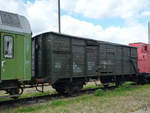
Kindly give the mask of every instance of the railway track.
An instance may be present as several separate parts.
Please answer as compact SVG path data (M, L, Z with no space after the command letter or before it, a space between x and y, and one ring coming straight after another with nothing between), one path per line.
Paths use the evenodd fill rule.
M41 103L47 102L53 100L62 99L66 98L79 96L85 94L91 94L98 89L108 90L106 89L112 90L117 87L113 86L110 86L112 87L101 87L88 89L84 89L79 92L72 95L70 95L72 96L68 95L55 94L40 96L38 96L26 98L20 98L15 100L1 101L0 102L0 109L5 109L12 108L22 105L20 106L24 105L28 105L32 104Z

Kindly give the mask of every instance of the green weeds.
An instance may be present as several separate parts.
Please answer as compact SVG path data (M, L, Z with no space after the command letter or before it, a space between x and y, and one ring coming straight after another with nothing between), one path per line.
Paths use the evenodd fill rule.
M105 90L99 89L95 91L94 95L96 96L100 96L104 95L104 91Z
M93 110L94 113L97 108L97 112L99 112L99 108L106 110L106 107L108 110L112 110L113 109L112 106L118 106L118 103L122 102L119 106L127 106L126 108L120 107L121 108L120 111L124 111L129 110L127 104L130 100L130 98L135 100L135 102L139 102L138 98L139 99L146 99L143 97L150 98L148 94L148 97L144 96L145 97L141 96L141 95L145 95L150 93L149 92L145 93L144 92L149 90L150 89L150 85L134 86L132 86L130 82L126 82L128 83L125 83L111 91L112 90L108 90L104 91L101 89L96 90L94 94L80 96L78 97L70 97L65 99L61 99L48 102L45 104L39 104L31 106L21 107L18 108L13 110L13 113L26 113L24 112L33 113L38 113L38 112L42 113L41 111L45 112L56 113L73 113L71 112L73 108L76 111L81 112L80 109L84 108L87 113L89 113L89 109ZM138 103L136 107L135 105L135 108L140 107ZM36 94L36 96L39 95L39 96L43 94L40 93L38 94ZM51 92L45 92L45 94L49 94ZM137 93L135 92L141 92L144 94ZM6 112L10 113L11 109ZM30 96L34 96L34 94L30 94ZM25 98L28 95L24 95ZM90 86L91 88L93 87L91 86ZM124 103L125 101L126 103L126 104ZM89 107L84 107L87 106ZM133 95L135 96L132 96ZM135 97L137 98L134 98Z

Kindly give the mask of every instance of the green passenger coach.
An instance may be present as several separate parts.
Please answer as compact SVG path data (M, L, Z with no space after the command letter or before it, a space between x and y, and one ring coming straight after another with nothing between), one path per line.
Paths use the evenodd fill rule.
M31 80L31 54L31 42L32 34L29 22L28 21L24 16L19 16L21 15L6 12L2 11L0 11L0 54L0 64L1 62L0 69L0 89L4 89L10 87L11 90L13 86L16 87L17 82L15 81L18 81L18 83L22 83L20 82ZM9 87L8 85L8 82L11 83Z

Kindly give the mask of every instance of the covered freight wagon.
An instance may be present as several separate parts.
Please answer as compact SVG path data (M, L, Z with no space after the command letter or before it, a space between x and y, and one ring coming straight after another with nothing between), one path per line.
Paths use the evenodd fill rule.
M90 79L100 79L102 83L116 82L121 81L127 79L131 79L138 73L137 68L137 49L134 47L130 47L128 46L111 43L84 38L73 36L62 34L51 32L47 32L33 37L33 42L32 42L34 46L33 53L34 57L33 64L33 71L35 78L41 81L50 83L56 90L60 92L64 91L64 87L75 86L82 87L84 83ZM59 88L61 87L62 89Z

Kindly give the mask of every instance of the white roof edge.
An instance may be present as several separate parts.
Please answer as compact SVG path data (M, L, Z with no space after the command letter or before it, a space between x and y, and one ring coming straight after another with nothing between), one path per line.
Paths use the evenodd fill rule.
M27 19L25 16L23 16L16 14L15 15L17 15L19 19L20 23L20 27L16 27L9 25L4 24L2 23L1 12L4 13L8 14L12 15L10 14L14 15L15 14L13 13L2 11L0 9L0 29L2 30L6 30L15 32L26 33L31 34L32 32L29 21Z

